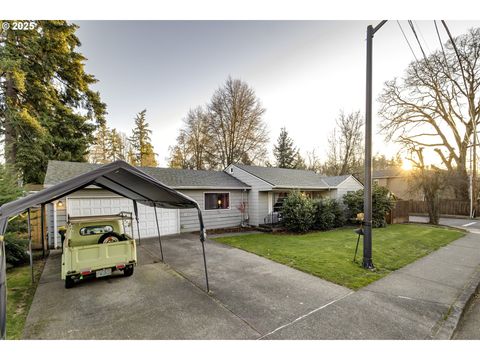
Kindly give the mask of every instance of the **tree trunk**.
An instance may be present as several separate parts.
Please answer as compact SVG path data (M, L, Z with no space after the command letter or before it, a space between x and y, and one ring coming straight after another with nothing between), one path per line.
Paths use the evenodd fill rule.
M434 225L438 225L439 223L439 212L438 199L435 197L431 197L426 199L427 200L427 204L429 217L429 223Z

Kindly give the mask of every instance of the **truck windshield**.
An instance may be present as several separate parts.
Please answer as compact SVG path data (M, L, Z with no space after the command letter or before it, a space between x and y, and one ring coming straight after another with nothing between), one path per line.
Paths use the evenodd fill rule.
M85 236L90 235L94 235L107 233L113 231L113 227L109 225L95 225L91 226L86 226L81 228L80 231L80 235Z

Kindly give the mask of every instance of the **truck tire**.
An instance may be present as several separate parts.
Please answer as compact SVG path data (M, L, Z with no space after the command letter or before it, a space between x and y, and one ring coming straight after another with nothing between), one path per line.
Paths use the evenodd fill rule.
M73 287L74 285L74 279L70 276L66 276L65 283L65 288L68 289Z
M124 272L124 276L127 277L128 277L132 275L134 271L134 266L132 265L128 265L130 266L125 267Z
M122 241L123 237L117 233L113 232L109 232L104 234L99 238L98 243L99 244L109 243Z

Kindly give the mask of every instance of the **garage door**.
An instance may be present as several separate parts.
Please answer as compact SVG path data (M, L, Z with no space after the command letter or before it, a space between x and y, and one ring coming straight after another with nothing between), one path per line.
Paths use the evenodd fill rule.
M129 211L133 213L133 203L130 199L115 197L104 197L100 198L67 198L67 211L70 216L84 216L117 214L122 211ZM158 208L157 211L159 219L160 231L161 235L177 234L180 228L179 223L179 209L164 209ZM138 204L138 207L141 237L152 237L157 236L157 230L154 209L155 208ZM136 223L134 221L134 233L137 237ZM130 233L132 229L128 228L126 232Z

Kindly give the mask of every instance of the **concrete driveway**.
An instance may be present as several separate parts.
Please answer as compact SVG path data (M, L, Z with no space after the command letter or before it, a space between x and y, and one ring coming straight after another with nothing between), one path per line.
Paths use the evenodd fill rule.
M211 294L206 294L200 243L197 236L181 235L162 239L166 264L159 262L159 248L157 239L142 240L142 245L138 247L138 264L132 277L113 276L107 279L95 279L79 284L72 289L66 290L60 278L60 254L52 254L49 259L34 298L27 320L24 335L28 339L256 339L264 337L294 323L351 294L351 290L252 254L211 241L206 244Z

